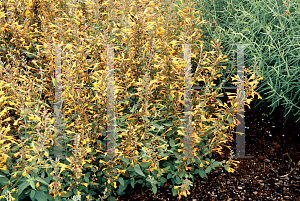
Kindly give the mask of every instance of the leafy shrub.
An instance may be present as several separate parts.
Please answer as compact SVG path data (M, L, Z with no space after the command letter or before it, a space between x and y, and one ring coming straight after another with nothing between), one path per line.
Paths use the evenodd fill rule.
M118 195L122 195L128 185L134 186L138 183L151 188L155 194L158 187L169 184L174 196L187 196L192 185L195 173L205 178L209 172L220 166L232 173L232 160L220 162L211 158L214 151L222 154L221 150L225 143L232 140L232 130L236 123L236 93L227 94L229 101L223 102L218 98L223 95L219 89L212 91L208 89L193 92L192 103L193 128L191 149L194 158L185 158L184 153L183 107L184 103L184 60L183 52L176 43L199 44L200 47L193 48L191 54L197 66L193 74L192 85L198 82L206 86L214 86L218 77L222 77L221 68L227 68L222 63L229 61L221 52L222 48L219 41L211 41L211 51L204 51L200 32L195 26L204 22L195 17L199 12L195 10L193 1L156 1L130 2L126 1L114 2L89 2L40 0L32 4L26 1L12 9L7 8L13 4L9 2L2 2L1 25L15 29L1 29L1 36L7 34L12 37L3 40L3 47L10 47L1 53L1 69L2 77L0 99L0 118L2 127L0 143L4 145L1 149L1 178L2 198L11 196L16 200L23 200L29 197L33 200L65 200L72 199L101 200L105 199L114 200ZM62 144L66 158L52 160L55 133L53 108L54 102L54 43L61 44L63 50L62 55L63 86L93 86L98 88L77 90L73 88L65 88L62 93L64 129L63 134L64 143ZM116 158L104 158L107 154L105 145L107 113L106 115L107 93L105 88L100 87L106 85L106 47L101 44L119 43L122 47L116 48L115 67L115 86L117 128L115 138ZM246 69L245 86L245 102L249 105L255 94L255 89L260 79L255 76L255 72ZM18 62L21 57L19 53L26 43L20 42L11 45L16 37L15 33L27 35L27 46L31 47L34 57L22 63ZM33 26L38 26L41 45L33 45L34 35L23 32ZM31 25L28 19L32 14L40 16L41 21ZM237 76L231 76L232 80L240 81ZM5 17L10 12L10 18ZM227 81L223 79L221 85Z

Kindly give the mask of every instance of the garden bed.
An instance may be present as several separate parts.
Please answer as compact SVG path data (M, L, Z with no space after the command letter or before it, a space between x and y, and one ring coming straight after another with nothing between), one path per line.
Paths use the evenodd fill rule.
M277 107L273 114L270 115L267 108L255 108L252 103L250 111L247 107L245 113L246 135L246 156L254 156L254 159L236 159L241 162L235 168L235 173L229 173L221 168L216 168L216 170L209 173L207 178L203 179L199 176L195 178L195 183L188 198L183 197L181 200L197 201L200 200L300 200L300 178L299 174L300 164L300 152L299 148L300 138L300 133L298 129L300 121L296 124L291 116L285 124L284 121L282 107ZM124 196L120 196L118 200L178 200L178 198L172 196L171 190L167 186L159 189L155 196L150 189L137 187L134 189L128 188ZM223 160L229 156L230 151L226 148L224 155L213 154L218 160ZM235 142L230 143L232 147Z

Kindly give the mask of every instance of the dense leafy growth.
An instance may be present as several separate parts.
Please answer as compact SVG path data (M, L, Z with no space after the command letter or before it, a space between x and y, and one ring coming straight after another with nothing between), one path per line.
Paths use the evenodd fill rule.
M204 51L200 31L201 25L207 22L198 18L199 12L192 1L126 1L86 1L22 0L14 1L6 0L0 2L0 55L1 59L0 106L0 142L2 146L0 150L0 185L3 199L23 200L27 198L38 201L49 200L67 200L78 194L82 200L115 200L130 184L133 188L137 183L151 188L155 194L158 187L169 184L174 196L187 196L195 174L205 177L216 167L220 166L232 173L231 161L215 161L212 157L212 152L220 153L226 142L232 140L236 119L237 108L236 93L228 93L226 102L221 100L224 95L220 90L205 89L192 92L192 144L191 148L194 158L184 158L184 111L185 65L183 44L199 44L191 47L193 63L192 85L215 86L217 81L222 77L221 69L227 69L224 65L228 60L221 52L222 47L219 41L212 40L208 51ZM54 125L55 59L55 44L60 44L62 51L62 86L93 86L94 88L75 89L66 87L62 90L63 134L63 146L65 158L53 160L53 146L56 135ZM106 44L120 44L115 46L115 109L116 115L115 158L106 158L107 89L107 48ZM245 69L245 105L249 104L256 94L260 97L254 90L261 78L250 70ZM231 81L241 82L237 76L231 76ZM220 81L222 86L229 80L224 78Z

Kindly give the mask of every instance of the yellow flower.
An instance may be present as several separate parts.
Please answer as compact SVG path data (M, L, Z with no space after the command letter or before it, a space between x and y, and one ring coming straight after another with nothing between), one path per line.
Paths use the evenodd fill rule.
M257 92L258 98L258 99L262 99L262 98Z
M80 183L86 187L88 187L88 183Z
M32 157L27 161L32 162L32 160L37 156L34 156Z
M252 100L250 99L246 99L247 104L250 104Z
M160 160L167 160L168 156L165 157Z
M8 121L12 120L11 119L9 116L7 119L3 120L3 122Z
M182 135L183 137L184 133L182 131L178 130L178 135Z
M27 173L26 172L25 170L22 174L23 177L25 177Z
M232 172L233 174L234 171L235 170L229 167L228 170L228 172Z
M76 189L78 195L80 195L82 193Z
M7 17L6 16L4 12L0 12L0 19L3 18Z

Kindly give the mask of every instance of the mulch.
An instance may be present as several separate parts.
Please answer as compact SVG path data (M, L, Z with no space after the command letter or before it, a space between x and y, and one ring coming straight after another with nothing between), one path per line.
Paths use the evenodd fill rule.
M275 112L270 115L268 109L264 108L255 108L252 104L251 109L245 108L246 142L246 156L255 156L252 158L243 158L233 159L241 162L235 167L234 165L235 173L229 173L222 168L216 168L216 170L209 173L207 178L202 178L199 176L195 176L195 181L190 194L187 198L183 196L180 200L184 201L212 200L300 200L300 178L299 174L300 164L300 121L297 123L291 118L284 124L283 107L276 108ZM145 187L137 186L133 189L129 186L126 190L124 195L118 197L118 200L146 201L151 200L164 200L168 201L175 200L179 200L177 197L173 197L170 187L159 187L156 195L153 194L151 189ZM217 161L221 161L229 157L230 151L224 147L225 155L213 154L213 156ZM229 144L234 148L235 141Z

